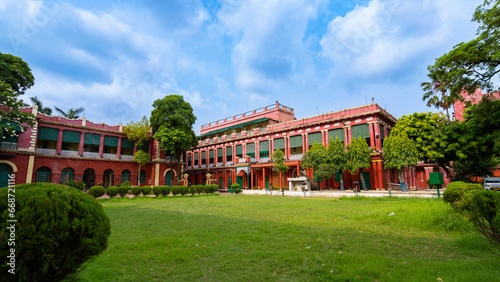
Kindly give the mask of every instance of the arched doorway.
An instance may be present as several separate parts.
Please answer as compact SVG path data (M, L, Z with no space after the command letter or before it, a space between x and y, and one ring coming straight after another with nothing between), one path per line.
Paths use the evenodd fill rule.
M50 183L51 181L51 169L47 167L42 167L38 169L36 173L36 182L43 182Z
M94 169L90 168L89 168L84 171L83 180L84 184L85 182L85 189L89 190L88 189L95 185L95 173Z
M7 187L9 183L9 175L12 174L12 170L10 166L5 164L0 164L0 188L5 187Z
M168 169L169 170L165 171L165 185L171 186L174 185L174 179L175 175L173 174L172 170Z
M126 181L131 182L131 174L130 170L126 169L122 171L121 176L121 183L128 182Z
M60 182L61 184L65 184L69 181L75 180L74 179L74 169L68 167L64 169L63 169L61 173Z
M108 186L113 186L114 181L114 174L112 169L108 169L104 171L103 180L103 186L106 188L110 187Z

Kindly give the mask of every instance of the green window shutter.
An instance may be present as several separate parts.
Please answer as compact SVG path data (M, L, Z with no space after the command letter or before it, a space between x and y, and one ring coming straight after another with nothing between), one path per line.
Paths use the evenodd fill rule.
M233 147L230 146L226 147L226 156L232 156L232 148Z
M204 151L202 152L201 153L201 157L202 161L206 160L206 152Z
M81 133L79 132L67 130L66 129L63 133L63 137L62 141L64 142L75 143L80 143Z
M269 151L269 141L264 141L260 142L260 149L259 147L260 152L267 151Z
M38 139L47 140L52 140L57 141L58 139L58 134L59 130L54 128L40 127L38 133Z
M254 153L255 153L255 143L248 143L247 146L247 154Z
M242 151L242 145L237 145L236 148L236 154L242 154L243 149Z
M146 152L149 152L149 143L151 142L147 141L145 141L144 140L143 145L140 149L141 149Z
M199 158L199 153L195 153L194 156L194 161L197 162L198 162Z
M214 158L214 150L210 150L209 153L209 158Z
M220 149L217 149L217 155L218 157L222 157L223 153L222 155L223 151L221 147Z
M140 176L140 183L142 184L146 183L146 172L142 170L141 169Z
M344 141L344 129L342 128L338 129L330 130L328 132L329 141L331 137L334 143L336 139L336 137L338 137L340 141Z
M18 137L20 136L8 136L4 138L0 134L0 143L18 143Z
M380 137L381 139L385 138L384 133L384 126L380 124L379 127L380 125L380 131L379 129L380 133Z
M126 138L123 138L122 140L121 147L124 148L132 148L133 150L134 146L134 142Z
M84 143L88 145L100 145L100 140L101 136L99 134L87 133L86 132L84 139Z
M318 132L314 133L308 134L308 145L313 145L315 140L318 144L322 144L322 139L321 132Z
M275 139L274 142L274 150L278 149L283 150L281 149L285 149L285 142L284 138L278 138L280 139Z
M104 141L104 146L117 147L118 147L118 138L113 136L105 136Z
M302 135L296 135L298 136L294 136L290 137L290 147L292 148L297 147L301 147L302 145Z
M12 122L8 122L4 120L3 122L2 120L2 124L9 128L12 128L13 127L15 132L20 133L21 131L21 130L20 126Z
M367 124L362 124L360 125L356 125L351 127L351 135L353 139L356 138L360 137L363 138L370 138L369 125Z

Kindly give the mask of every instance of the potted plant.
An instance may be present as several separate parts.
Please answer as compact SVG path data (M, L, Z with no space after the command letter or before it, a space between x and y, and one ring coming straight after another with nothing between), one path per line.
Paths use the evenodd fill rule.
M231 183L231 189L230 187L229 191L232 195L234 193L234 189L238 189L240 186L241 185L237 183L233 183L232 185Z

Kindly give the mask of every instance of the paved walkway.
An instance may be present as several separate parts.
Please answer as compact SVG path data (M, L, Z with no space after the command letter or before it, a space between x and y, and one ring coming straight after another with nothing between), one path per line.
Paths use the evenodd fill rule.
M346 191L334 190L313 191L305 193L298 191L289 191L285 190L284 196L317 197L333 197L337 198L342 197L352 197L356 196L373 197L385 197L428 198L437 198L437 190L425 189L427 190L420 190L407 192L395 191L381 190L377 190L361 191L357 193L354 193L353 190L344 190ZM266 190L242 190L242 194L249 195L266 195ZM277 196L281 196L282 194L280 190L273 190L273 193L267 192L268 195ZM441 198L445 189L440 189Z

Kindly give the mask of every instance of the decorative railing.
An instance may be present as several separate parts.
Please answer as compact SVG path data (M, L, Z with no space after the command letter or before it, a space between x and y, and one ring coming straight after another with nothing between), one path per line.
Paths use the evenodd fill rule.
M38 153L46 155L56 155L56 151L57 150L53 149L37 148L36 151Z
M61 155L64 156L77 156L79 155L79 151L63 150L61 150Z
M83 152L83 157L94 158L99 158L99 153L91 152Z

